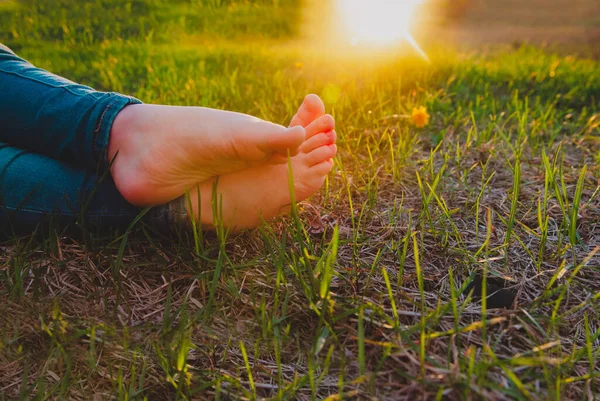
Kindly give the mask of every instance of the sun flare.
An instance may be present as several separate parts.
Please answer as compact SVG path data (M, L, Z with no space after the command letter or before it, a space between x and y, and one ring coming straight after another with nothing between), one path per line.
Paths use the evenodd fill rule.
M337 13L342 30L342 36L351 44L356 46L383 47L393 46L403 41L408 41L422 56L426 57L411 35L411 31L417 9L423 0L336 0Z

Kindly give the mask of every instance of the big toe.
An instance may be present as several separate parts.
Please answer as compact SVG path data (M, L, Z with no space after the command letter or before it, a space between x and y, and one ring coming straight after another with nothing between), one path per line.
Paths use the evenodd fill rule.
M299 147L306 140L306 130L301 126L297 126L286 129L282 134L276 135L272 135L269 139L268 148L273 152L281 154L279 155L287 156L288 152L292 156L296 155L299 151Z
M323 102L320 97L314 94L308 94L305 98L302 104L298 110L295 116L291 119L290 127L299 126L305 127L321 116L325 114L325 107Z

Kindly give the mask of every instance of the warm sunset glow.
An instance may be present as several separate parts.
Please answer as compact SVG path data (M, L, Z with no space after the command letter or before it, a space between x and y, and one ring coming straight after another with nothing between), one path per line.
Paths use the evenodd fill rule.
M407 41L420 53L425 56L412 37L411 30L417 7L423 0L336 0L336 6L342 29L342 35L353 45L357 45L383 47L397 44L403 41Z

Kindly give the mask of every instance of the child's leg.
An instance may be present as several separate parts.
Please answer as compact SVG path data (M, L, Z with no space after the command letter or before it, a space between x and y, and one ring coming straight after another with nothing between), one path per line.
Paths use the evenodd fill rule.
M111 168L111 173L119 191L130 203L141 206L162 204L176 198L199 182L224 174L268 163L285 163L287 154L295 155L305 138L303 127L287 128L243 114L197 107L178 107L138 104L138 100L120 94L99 92L39 69L9 51L0 48L0 141L82 167L94 170L99 164L105 164L117 155Z
M128 203L118 192L109 175L102 180L91 171L75 167L67 163L29 152L0 143L0 232L6 234L31 232L39 225L44 225L52 215L61 227L78 222L97 226L119 228L127 227L136 216L140 213L140 209ZM154 218L154 223L168 226L173 222L166 205L150 211L149 218Z
M36 67L16 55L3 45L0 49L0 126L0 141L22 149L28 150L91 169L96 169L98 163L106 161L106 151L112 123L119 112L127 105L142 102L122 94L99 92L88 87L80 85Z
M44 222L53 214L58 217L61 226L79 221L110 227L127 227L141 210L128 203L119 192L110 176L100 178L90 170L77 167L70 164L0 143L0 232L28 232ZM218 186L218 196L223 198L223 222L228 228L237 229L254 227L263 219L268 219L278 214L289 203L288 168L285 164L258 167L222 176ZM299 154L292 159L296 200L302 200L318 190L331 166L329 158L334 156L336 136L333 130L335 125L331 116L323 116L324 108L317 96L308 96L291 123L305 126L308 138L302 146ZM163 229L169 229L188 222L189 218L185 200L181 198L176 201L151 209L146 216L146 221ZM190 191L195 217L207 228L213 227L211 199L213 190L212 179L199 184L202 195L202 217L196 207L199 198L194 186Z

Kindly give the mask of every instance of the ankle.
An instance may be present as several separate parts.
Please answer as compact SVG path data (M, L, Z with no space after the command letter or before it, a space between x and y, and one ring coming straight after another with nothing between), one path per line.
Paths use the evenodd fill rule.
M146 197L145 190L146 184L144 174L140 174L136 169L135 158L137 150L135 148L136 137L140 132L140 121L143 121L142 113L144 105L130 105L122 110L116 117L111 128L107 152L108 163L110 163L110 172L117 189L124 198L131 204L141 207L149 206Z
M140 109L145 106L141 104L134 104L126 107L118 113L114 121L110 132L107 153L108 163L112 162L118 152L122 150L126 150L126 142L131 139L131 135L135 132L136 121L139 121Z

